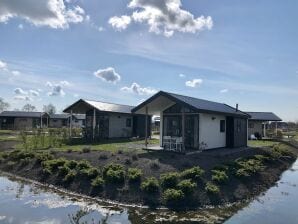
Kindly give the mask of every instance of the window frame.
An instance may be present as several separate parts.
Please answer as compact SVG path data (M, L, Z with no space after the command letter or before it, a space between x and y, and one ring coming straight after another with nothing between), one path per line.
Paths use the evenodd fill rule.
M220 133L225 133L226 131L226 120L220 120Z

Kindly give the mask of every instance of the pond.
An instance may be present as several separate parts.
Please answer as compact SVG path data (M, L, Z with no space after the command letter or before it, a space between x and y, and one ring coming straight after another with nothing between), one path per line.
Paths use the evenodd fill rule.
M297 189L298 181L298 162L296 161L288 171L284 172L280 181L263 195L254 200L245 207L241 209L244 205L219 208L201 209L196 211L184 212L176 212L165 210L149 210L145 208L121 206L113 205L101 202L101 203L78 197L72 195L64 194L37 185L32 183L26 182L0 174L0 223L6 224L19 224L23 223L38 224L92 224L105 223L109 224L144 223L224 223L228 224L241 223L298 223L298 217L297 209L298 201L298 193Z

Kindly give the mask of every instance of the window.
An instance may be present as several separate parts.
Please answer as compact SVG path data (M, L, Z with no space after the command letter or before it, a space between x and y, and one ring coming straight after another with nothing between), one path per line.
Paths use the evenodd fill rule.
M237 132L241 132L241 121L239 120L237 120L236 129L237 127Z
M131 127L131 118L127 118L126 121L126 127Z
M220 120L220 132L225 132L225 120Z

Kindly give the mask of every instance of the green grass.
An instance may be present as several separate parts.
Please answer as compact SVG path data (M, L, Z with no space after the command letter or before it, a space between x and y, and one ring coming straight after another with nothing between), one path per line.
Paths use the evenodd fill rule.
M17 131L9 130L0 130L0 135L12 134L16 132Z
M249 140L248 142L248 146L253 147L270 147L276 144L279 144L279 142L273 141L256 140Z
M11 135L11 136L0 135L0 142L7 141L20 141L20 139L16 136Z
M57 149L57 150L62 151L66 151L71 149L73 151L80 151L87 146L93 151L107 151L116 152L119 150L125 151L129 151L132 149L136 149L140 151L140 152L144 151L142 149L144 146L144 140L126 140L120 139L122 140L108 140L104 142L100 143L92 144L88 145L84 144L80 145L63 145L62 147L58 148ZM149 144L159 144L159 140L157 139L153 139L148 141Z

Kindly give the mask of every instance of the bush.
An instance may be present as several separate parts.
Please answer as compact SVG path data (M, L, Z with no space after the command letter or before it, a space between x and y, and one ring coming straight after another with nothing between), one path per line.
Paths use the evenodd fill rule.
M132 164L131 160L127 158L126 160L125 158L125 164L127 165L131 165Z
M59 167L64 166L64 165L66 162L66 160L61 158L57 159L56 159L44 161L42 162L42 166L46 172L51 173Z
M77 167L78 163L77 161L73 160L68 160L66 163L67 166L71 169L75 169Z
M96 168L90 168L86 170L87 172L86 173L88 178L92 179L99 175L100 173L100 171Z
M181 178L186 179L199 180L204 173L205 171L198 166L188 169L185 170L180 174Z
M59 175L64 177L71 171L70 168L69 168L65 165L63 166L58 167L58 173Z
M189 195L192 194L197 187L197 184L193 182L189 179L185 180L183 180L177 185L178 189L182 190L182 191L185 195Z
M105 166L103 170L103 176L106 181L112 183L122 183L124 182L125 172L123 166L119 164L110 164L106 166Z
M205 191L206 189L207 193L214 194L218 194L220 191L219 187L216 185L210 182L207 182L205 187Z
M138 160L138 156L135 152L132 156L132 160L134 161Z
M105 152L104 154L100 154L99 159L104 160L108 159L108 156Z
M264 170L265 166L263 165L262 161L255 159L249 159L247 160L241 160L236 162L237 166L239 167L237 171L236 172L236 176L239 177L247 177L252 176L252 175Z
M215 170L217 169L210 171L214 174L212 174L212 181L214 181L218 183L223 183L227 181L228 180L228 176L225 171L221 170Z
M269 154L270 157L275 160L279 159L284 156L288 156L293 158L294 156L294 154L289 150L281 148L279 145L274 145L272 149Z
M141 190L147 193L157 193L159 190L159 184L158 180L154 177L149 177L151 178L147 178L146 180L142 182L141 186Z
M69 172L68 173L63 179L64 182L68 183L72 182L75 178L77 174L75 171L72 170Z
M142 172L143 171L137 168L129 168L128 171L128 180L131 182L137 182L141 180Z
M12 151L9 155L9 158L12 160L16 161L20 161L22 159L30 158L34 158L35 156L35 154L31 152L22 151L18 150L14 150L16 151Z
M182 190L171 189L167 189L163 194L163 199L166 204L171 205L178 205L178 203L182 201L184 198L184 192L183 194Z
M100 177L99 176L97 177L96 178L92 180L91 185L93 188L100 189L104 186L104 180Z
M54 158L54 156L49 153L45 152L41 153L40 153L36 155L36 158L37 162L41 163L48 160L53 160Z
M80 170L87 169L92 167L90 163L88 161L84 160L80 161L77 163L77 169Z
M89 147L84 147L82 150L83 153L90 153L91 152L91 148Z
M170 172L172 173L168 173L162 174L160 179L161 181L161 186L166 189L167 188L175 188L178 182L179 174L176 172Z

